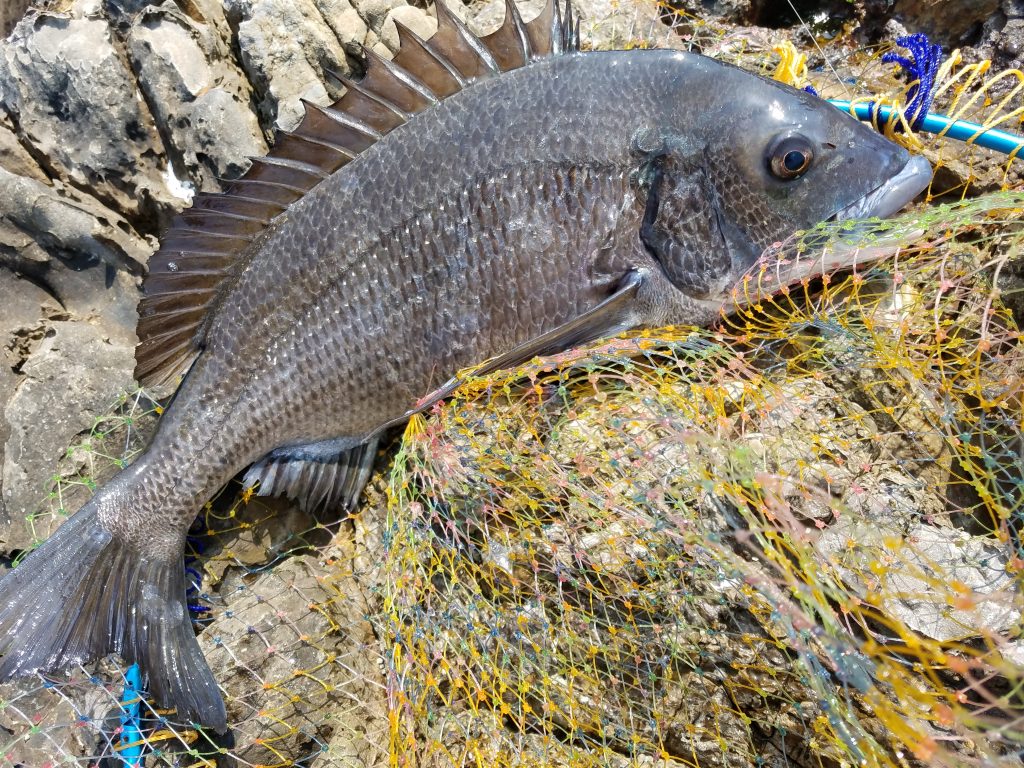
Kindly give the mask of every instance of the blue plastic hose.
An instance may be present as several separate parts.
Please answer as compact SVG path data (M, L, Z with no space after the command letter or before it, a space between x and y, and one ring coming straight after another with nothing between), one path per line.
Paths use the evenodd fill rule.
M932 113L928 113L920 119L917 129L928 133L939 134L1014 156L1024 149L1024 137L993 128L987 129L979 124ZM869 121L877 118L880 123L888 122L893 116L894 111L893 107L870 102L851 104L848 100L829 99L830 103L846 112L853 112L860 120Z

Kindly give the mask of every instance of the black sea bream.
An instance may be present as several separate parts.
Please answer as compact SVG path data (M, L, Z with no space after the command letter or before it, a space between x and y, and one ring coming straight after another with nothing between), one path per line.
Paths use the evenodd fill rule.
M286 494L309 505L351 506L363 486L381 430L446 395L457 370L487 360L498 367L640 326L711 323L729 303L733 287L770 244L825 219L892 214L917 195L930 179L930 166L818 98L699 55L669 50L580 52L578 19L554 5L525 25L511 3L501 30L479 39L439 5L439 31L427 43L401 28L401 51L391 63L367 53L367 75L330 109L309 105L302 125L222 195L203 196L174 223L151 262L140 312L137 378L144 384L182 381L147 450L0 582L0 676L58 669L113 652L141 665L156 701L177 708L178 716L222 731L227 728L224 702L196 641L187 611L182 557L185 533L203 504L242 469L262 493Z

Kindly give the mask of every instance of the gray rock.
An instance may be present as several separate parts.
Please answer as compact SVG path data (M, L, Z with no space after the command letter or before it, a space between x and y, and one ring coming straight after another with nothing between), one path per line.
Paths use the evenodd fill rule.
M380 656L372 628L364 618L365 608L351 580L327 581L323 564L311 557L297 557L253 578L227 580L221 592L234 584L237 589L227 594L227 607L200 636L200 644L225 693L229 719L235 726L238 761L247 764L277 764L309 755L311 740L326 743L339 729L370 728L361 715L372 708L381 713L378 724L385 724L383 685L374 660ZM346 612L343 621L335 620L336 609ZM378 678L376 687L369 681Z
M9 272L0 271L0 294L5 298L0 304L0 414L13 396L22 376L21 369L27 359L42 340L46 330L45 318L59 313L62 309L53 298L43 290ZM4 449L10 434L10 428L5 419L0 418L0 467L3 466ZM0 476L0 518L4 509L2 491L2 476Z
M358 55L360 47L365 39L367 31L367 25L353 4L347 0L316 0L316 4L327 23L333 31L338 40L349 54Z
M47 508L50 480L57 474L60 461L75 438L93 425L96 415L107 411L120 392L131 385L135 337L115 320L118 308L116 304L105 312L97 312L86 322L87 314L80 315L81 319L48 322L37 347L30 350L20 369L21 377L2 414L8 431L1 474L4 514L13 525L2 537L5 549L22 548L48 533L59 519L44 515L36 526L24 524L25 519ZM131 281L123 272L119 279Z
M362 19L366 22L370 31L379 36L389 13L392 9L406 5L405 0L354 0L354 5Z
M197 22L169 2L162 6L146 8L134 20L127 36L127 44L140 87L162 131L174 166L203 190L218 190L217 178L238 177L248 165L247 157L265 154L267 149L259 124L249 106L251 91L248 83L235 65L225 42L214 25Z
M138 273L145 264L152 250L152 245L138 236L118 214L89 197L73 192L74 197L66 196L61 186L50 186L34 179L18 175L0 167L0 218L30 236L38 246L51 251L68 252L101 260L112 266L121 267Z
M623 48L637 45L667 47L678 47L679 40L675 33L660 20L661 6L654 0L581 0L573 4L581 18L581 37L585 46L600 49ZM488 0L479 6L470 6L467 19L471 28L479 34L486 34L497 28L504 18L504 0ZM518 4L523 18L528 21L538 15L545 5L545 0L526 0Z
M672 30L660 21L663 5L653 0L583 0L577 5L581 18L581 38L595 49L611 49L641 46L650 47L669 47L678 46L678 38Z
M0 51L0 104L15 121L22 141L32 147L34 156L46 158L46 173L94 196L135 223L140 221L152 229L159 213L174 202L165 180L166 160L158 132L108 24L102 18L90 15L98 10L91 1L80 0L73 5L72 14L32 13L19 23Z
M437 23L436 18L428 16L426 12L416 7L405 5L400 5L389 11L380 31L381 40L391 51L397 52L400 46L396 22L401 23L422 39L427 39L437 31Z
M846 584L864 598L868 593L881 596L880 609L911 629L940 642L958 641L1000 634L1010 630L1021 620L1021 605L1014 576L1007 571L1007 554L1004 548L985 536L973 536L956 529L918 523L906 528L853 519L843 519L825 531L816 543L815 550L836 565ZM963 599L959 602L950 599L957 595ZM880 569L879 564L895 564Z
M353 73L343 45L313 0L225 0L228 20L236 31L242 66L254 88L261 122L265 128L293 129L304 115L300 100L304 99L323 105L340 95L340 84L326 85L329 70L346 75ZM340 0L336 0L331 6L333 19L340 25Z

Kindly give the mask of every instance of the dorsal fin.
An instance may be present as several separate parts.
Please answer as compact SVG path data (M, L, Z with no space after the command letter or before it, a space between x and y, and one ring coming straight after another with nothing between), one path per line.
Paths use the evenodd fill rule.
M344 96L328 108L306 103L304 119L293 132L282 132L267 157L253 159L250 169L238 180L226 182L222 194L199 194L191 207L175 219L150 262L139 313L136 377L143 386L169 384L186 372L201 348L204 316L248 244L290 205L398 125L472 83L523 66L538 58L579 50L579 23L568 0L563 14L558 0L550 0L542 13L528 24L523 22L513 0L506 0L505 20L498 30L482 38L475 36L442 2L437 0L438 31L425 41L398 23L400 49L392 62L365 50L366 75L359 83L338 77L348 88Z

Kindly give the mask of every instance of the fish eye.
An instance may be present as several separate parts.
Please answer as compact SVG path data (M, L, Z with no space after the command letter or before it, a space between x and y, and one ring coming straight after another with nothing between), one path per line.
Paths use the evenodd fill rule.
M769 166L772 173L777 177L784 180L792 180L804 174L809 168L813 159L813 153L809 143L804 137L790 135L773 144L769 157Z

